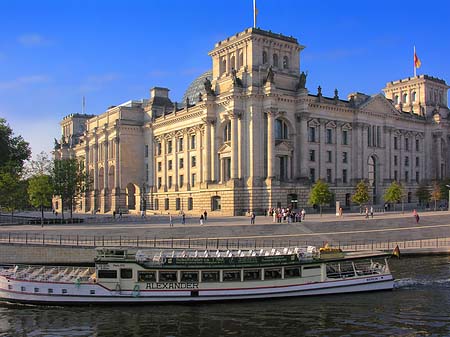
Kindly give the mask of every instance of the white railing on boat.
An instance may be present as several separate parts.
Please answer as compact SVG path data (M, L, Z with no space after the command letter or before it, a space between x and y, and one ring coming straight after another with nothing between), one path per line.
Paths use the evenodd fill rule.
M0 270L0 275L19 280L51 282L73 282L86 283L95 281L95 268L91 267L75 267L53 266L43 266L17 265L8 269Z

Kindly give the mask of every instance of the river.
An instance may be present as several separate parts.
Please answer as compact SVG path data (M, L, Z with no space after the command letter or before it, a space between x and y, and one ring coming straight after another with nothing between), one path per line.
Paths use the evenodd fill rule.
M115 336L304 336L450 336L450 257L436 256L430 257L390 259L391 269L396 279L395 289L391 291L368 293L257 301L186 305L167 305L79 307L52 307L13 305L4 304L0 306L0 336Z

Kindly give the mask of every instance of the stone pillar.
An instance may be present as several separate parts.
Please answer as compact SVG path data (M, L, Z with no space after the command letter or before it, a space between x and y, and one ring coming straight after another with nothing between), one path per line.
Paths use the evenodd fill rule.
M203 153L204 155L204 163L205 167L203 173L204 176L203 179L204 182L208 182L211 181L211 159L212 155L211 146L211 132L212 124L211 122L207 120L205 124L205 138L204 143L205 145Z
M115 155L115 166L114 185L114 189L118 190L121 186L120 185L119 173L120 161L119 154L120 156L119 149L119 145L120 145L118 136L114 139Z
M186 189L189 190L190 188L190 155L188 150L190 146L190 136L186 129L183 134L185 144L184 149L184 169L185 175Z
M238 116L235 114L230 114L231 124L231 179L236 179L238 176L238 144L238 135L237 128Z
M161 191L167 191L167 165L166 150L167 142L165 137L163 136L162 140L161 141L161 154L162 162L161 160L162 170L162 182Z
M216 138L215 140L216 134L216 125L215 123L211 123L211 136L210 134L211 139L211 143L210 148L211 148L210 159L210 180L212 181L216 181L218 177L217 176L217 167L219 163L217 159L216 142Z
M196 166L197 175L197 179L198 183L202 183L203 181L203 174L202 176L203 170L203 166L202 149L204 145L203 144L203 136L201 128L199 128L197 132L197 153L196 157L197 161Z
M98 143L96 142L93 146L93 155L94 173L93 181L94 187L94 191L98 190Z
M274 174L274 168L275 156L274 158L275 150L275 133L274 135L275 130L274 125L275 127L275 117L276 113L274 112L268 112L267 114L268 118L267 145L267 177L272 179L275 175Z

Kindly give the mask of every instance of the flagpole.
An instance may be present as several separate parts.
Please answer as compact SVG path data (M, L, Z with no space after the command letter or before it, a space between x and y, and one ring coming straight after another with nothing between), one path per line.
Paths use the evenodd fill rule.
M416 55L415 44L414 46L414 50L413 59L414 73L414 77L416 77L416 65L415 58L416 60Z
M254 22L253 27L256 28L256 0L253 0L253 16Z

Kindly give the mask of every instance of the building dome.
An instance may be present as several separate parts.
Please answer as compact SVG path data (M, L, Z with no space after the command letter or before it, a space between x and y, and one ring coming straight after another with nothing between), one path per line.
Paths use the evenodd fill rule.
M209 70L204 73L198 77L192 82L191 83L185 92L183 97L182 104L185 105L187 97L189 100L190 104L195 104L197 101L198 103L199 93L202 93L202 95L205 95L206 91L205 92L204 84L205 78L212 79L212 70Z

